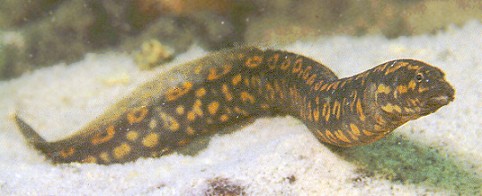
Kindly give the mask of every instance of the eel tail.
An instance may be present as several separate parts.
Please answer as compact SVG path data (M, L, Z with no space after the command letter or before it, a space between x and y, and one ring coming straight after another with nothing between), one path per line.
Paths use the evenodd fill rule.
M24 121L23 121L16 113L14 117L15 119L16 125L17 125L20 131L30 145L32 145L37 149L43 152L47 152L47 149L49 149L50 143L48 142L43 138L29 125Z

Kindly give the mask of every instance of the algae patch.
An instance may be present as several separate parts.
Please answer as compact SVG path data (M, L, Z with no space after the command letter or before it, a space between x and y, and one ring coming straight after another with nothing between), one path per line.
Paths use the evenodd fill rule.
M409 140L402 135L392 134L385 139L370 145L347 149L331 148L334 152L340 155L343 159L361 166L359 172L366 176L372 176L387 179L397 183L420 185L445 190L459 194L466 195L480 195L482 190L482 181L481 177L477 175L475 171L468 171L461 166L454 158L447 154L441 153L438 149L418 143Z

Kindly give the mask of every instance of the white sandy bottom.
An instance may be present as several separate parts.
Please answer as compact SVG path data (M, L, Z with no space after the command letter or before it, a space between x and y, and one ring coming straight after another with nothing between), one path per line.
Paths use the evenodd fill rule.
M155 74L154 72L139 72L127 54L105 54L101 55L88 55L85 60L69 66L60 65L36 71L11 81L0 83L0 180L0 194L20 194L39 193L43 195L120 193L127 194L199 195L206 191L212 179L229 179L230 183L244 187L244 193L270 195L274 194L295 195L342 195L419 194L447 191L411 184L405 185L378 178L365 178L358 180L357 166L342 159L317 141L300 121L289 117L281 117L260 119L238 131L231 134L212 137L208 148L193 157L176 154L154 159L142 159L132 163L103 166L89 164L51 165L43 156L27 145L13 123L11 116L16 110L47 140L54 140L67 136L102 113L112 103ZM405 125L396 132L455 157L474 173L482 174L481 111L482 83L480 77L482 73L482 40L480 36L482 25L478 23L469 23L463 28L453 28L435 35L389 40L379 37L354 38L350 37L337 37L306 43L296 43L284 49L311 57L327 65L341 77L355 74L391 59L404 58L421 59L444 70L456 90L456 100L436 113ZM189 52L177 58L169 67L202 56L206 52L194 47Z

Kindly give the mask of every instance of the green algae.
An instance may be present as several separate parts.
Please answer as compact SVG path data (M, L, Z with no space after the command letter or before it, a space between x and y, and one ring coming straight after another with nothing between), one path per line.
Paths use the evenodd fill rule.
M418 185L426 187L430 187L437 190L447 191L459 195L480 195L482 190L482 178L477 175L475 171L470 171L462 166L462 163L450 155L442 152L435 148L409 140L402 135L393 134L375 143L370 145L346 149L342 149L333 147L332 150L346 160L360 166L359 171L363 176L384 178L397 183Z

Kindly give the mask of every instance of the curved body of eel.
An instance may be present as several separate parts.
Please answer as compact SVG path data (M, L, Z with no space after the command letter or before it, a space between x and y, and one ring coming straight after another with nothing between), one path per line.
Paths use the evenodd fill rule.
M103 164L121 163L135 160L141 157L157 157L168 153L180 146L184 146L201 134L207 134L247 118L269 115L291 115L303 121L316 137L322 142L341 147L357 146L371 143L382 138L406 122L434 112L454 99L454 90L444 78L444 73L439 69L419 61L405 59L389 61L357 75L340 79L327 67L306 57L285 51L263 50L252 47L245 47L213 53L201 59L179 66L161 74L153 80L143 85L84 128L68 138L53 142L47 142L19 117L15 117L19 129L29 142L55 163L84 162Z

